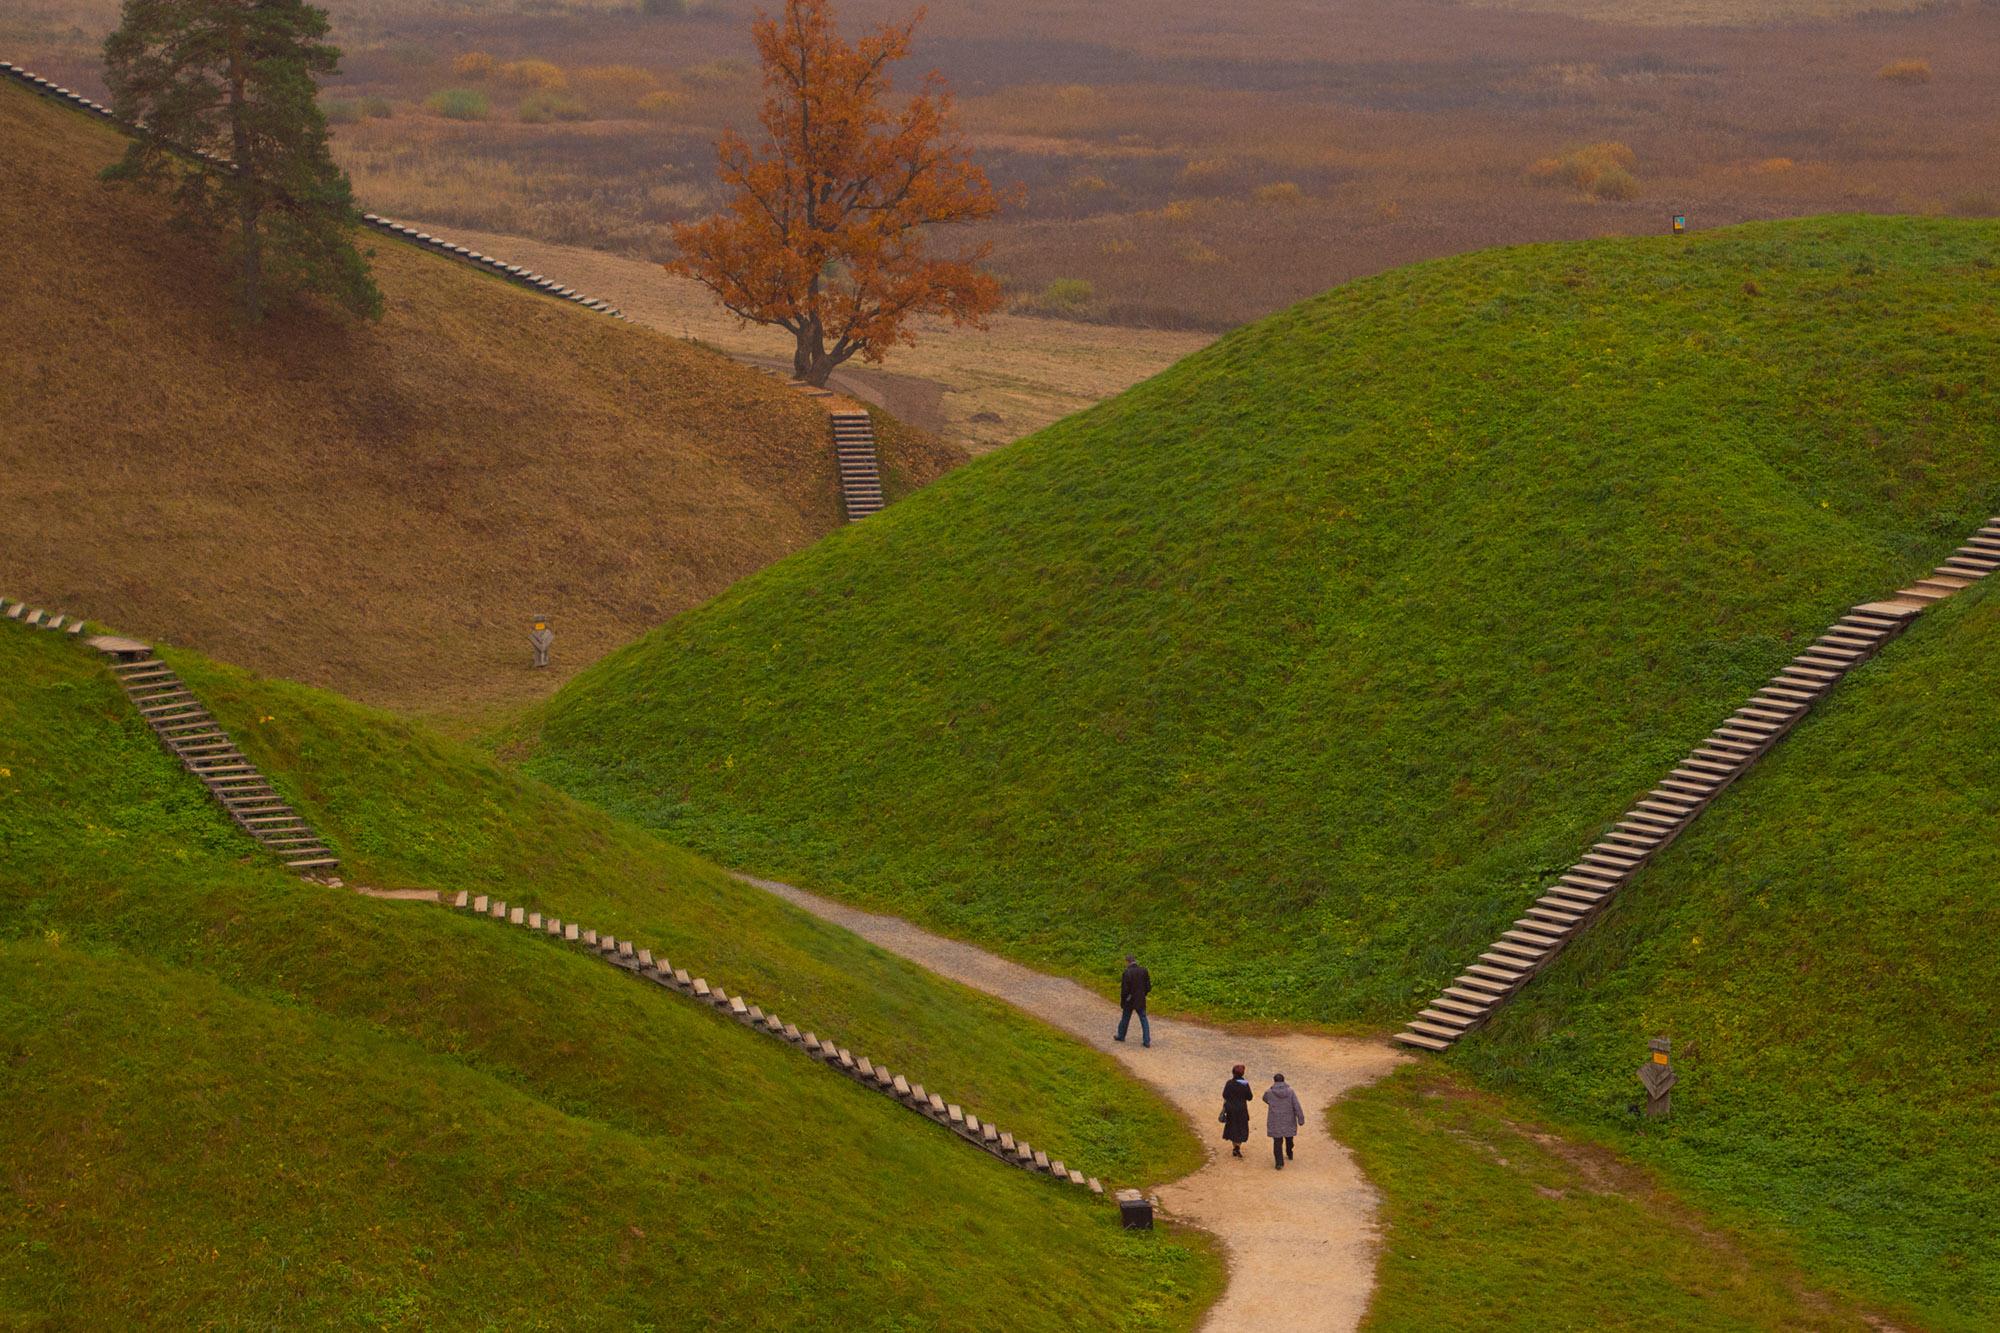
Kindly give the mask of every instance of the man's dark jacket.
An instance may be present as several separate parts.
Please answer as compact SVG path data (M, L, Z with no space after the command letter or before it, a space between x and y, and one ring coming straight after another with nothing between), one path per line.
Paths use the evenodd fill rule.
M1146 999L1150 989L1150 976L1147 970L1135 962L1127 966L1121 977L1121 1007L1144 1012L1146 1005Z

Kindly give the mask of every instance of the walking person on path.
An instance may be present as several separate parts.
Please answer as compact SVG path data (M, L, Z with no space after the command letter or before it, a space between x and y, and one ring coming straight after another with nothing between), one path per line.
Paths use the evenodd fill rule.
M1273 1086L1261 1096L1269 1109L1267 1115L1267 1131L1272 1139L1276 1169L1282 1170L1287 1159L1293 1155L1294 1139L1297 1129L1305 1123L1305 1116L1296 1094L1282 1073L1275 1073Z
M1136 1012L1140 1022L1142 1033L1142 1046L1150 1047L1150 1027L1146 1010L1146 999L1150 989L1150 976L1147 970L1138 964L1134 955L1126 954L1127 965L1121 977L1121 1017L1114 1039L1119 1042L1125 1042L1131 1019Z
M1242 1145L1249 1137L1249 1106L1252 1095L1251 1086L1245 1077L1245 1065L1238 1064L1233 1067L1231 1079L1225 1083L1223 1090L1223 1107L1221 1117L1224 1139L1232 1143L1232 1156L1240 1158L1242 1154Z

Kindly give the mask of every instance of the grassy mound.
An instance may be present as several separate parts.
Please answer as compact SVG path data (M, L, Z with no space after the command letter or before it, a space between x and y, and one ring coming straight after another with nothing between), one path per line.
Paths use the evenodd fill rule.
M2000 590L1986 586L1940 607L1872 663L1622 894L1603 920L1493 1026L1454 1057L1489 1083L1529 1093L1555 1115L1605 1135L1623 1151L1661 1168L1695 1201L1779 1222L1816 1266L1916 1310L1922 1327L1975 1329L2000 1326L2000 1076L1991 1025L2000 972L1991 944L1994 884L2000 881L2000 779L1992 739L2000 733ZM1627 1111L1647 1036L1670 1035L1680 1079L1671 1123L1641 1127Z
M1650 1172L1597 1145L1555 1132L1512 1100L1476 1089L1432 1064L1404 1069L1383 1082L1355 1091L1330 1108L1331 1127L1384 1196L1382 1252L1367 1327L1373 1333L1499 1328L1567 1333L1574 1330L1853 1330L1883 1329L1869 1307L1808 1277L1780 1243L1691 1209Z
M139 1323L578 1326L739 1323L746 1309L773 1327L862 1327L892 1308L927 1328L1188 1325L1221 1283L1220 1263L1177 1236L1126 1237L1110 1209L980 1156L941 1130L754 1034L558 944L424 904L373 900L295 880L240 836L155 744L105 673L75 643L0 626L0 1011L9 1207L0 1221L0 1322L73 1324L108 1309ZM349 881L389 887L472 887L628 934L942 1089L1066 1158L1119 1181L1181 1172L1200 1156L1175 1114L1095 1053L740 886L685 855L405 726L304 687L271 685L179 654L177 664L346 852Z
M0 87L0 278L7 336L0 340L0 475L0 586L45 605L65 607L373 702L440 715L473 716L544 693L571 670L840 524L837 480L824 413L762 374L690 344L543 298L397 241L367 236L388 312L377 326L296 309L249 330L237 323L210 245L170 229L157 202L96 180L124 142L109 128L11 85ZM901 488L930 481L954 456L906 432L893 432L887 475ZM558 636L552 672L529 670L528 616L553 615Z
M533 771L738 866L796 878L1107 984L1127 946L1147 956L1164 1005L1338 1022L1396 1020L1453 974L1629 801L1843 606L1887 592L1947 551L2000 497L1994 338L2000 334L2000 224L1836 217L1669 238L1529 247L1422 265L1344 287L1234 335L1118 398L960 470L888 515L783 562L575 678L515 739Z

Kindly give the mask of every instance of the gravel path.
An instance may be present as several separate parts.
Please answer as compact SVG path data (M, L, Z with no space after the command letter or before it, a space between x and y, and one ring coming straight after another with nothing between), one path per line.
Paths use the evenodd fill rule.
M1071 981L1039 973L966 944L930 934L901 919L862 912L778 882L740 877L930 970L996 996L1114 1056L1177 1104L1210 1148L1204 1168L1157 1191L1162 1209L1221 1238L1228 1251L1231 1281L1203 1327L1212 1332L1258 1329L1355 1329L1367 1306L1373 1280L1377 1196L1347 1153L1325 1130L1323 1110L1341 1093L1381 1077L1405 1059L1385 1043L1306 1035L1243 1036L1161 1016L1152 1020L1152 1048L1141 1047L1136 1022L1126 1044L1113 1042L1117 1005ZM1241 1160L1230 1157L1219 1135L1220 1091L1233 1063L1243 1063L1259 1096L1275 1071L1284 1073L1305 1102L1307 1121L1297 1138L1297 1156L1281 1173L1274 1169L1261 1101L1252 1103L1251 1136Z

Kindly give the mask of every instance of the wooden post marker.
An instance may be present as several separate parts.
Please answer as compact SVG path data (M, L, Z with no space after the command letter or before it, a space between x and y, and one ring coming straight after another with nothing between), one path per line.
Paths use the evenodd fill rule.
M1655 1038L1649 1041L1650 1058L1638 1071L1638 1077L1647 1091L1645 1114L1648 1118L1661 1118L1671 1113L1671 1091L1678 1079L1670 1064L1670 1041L1665 1038Z

